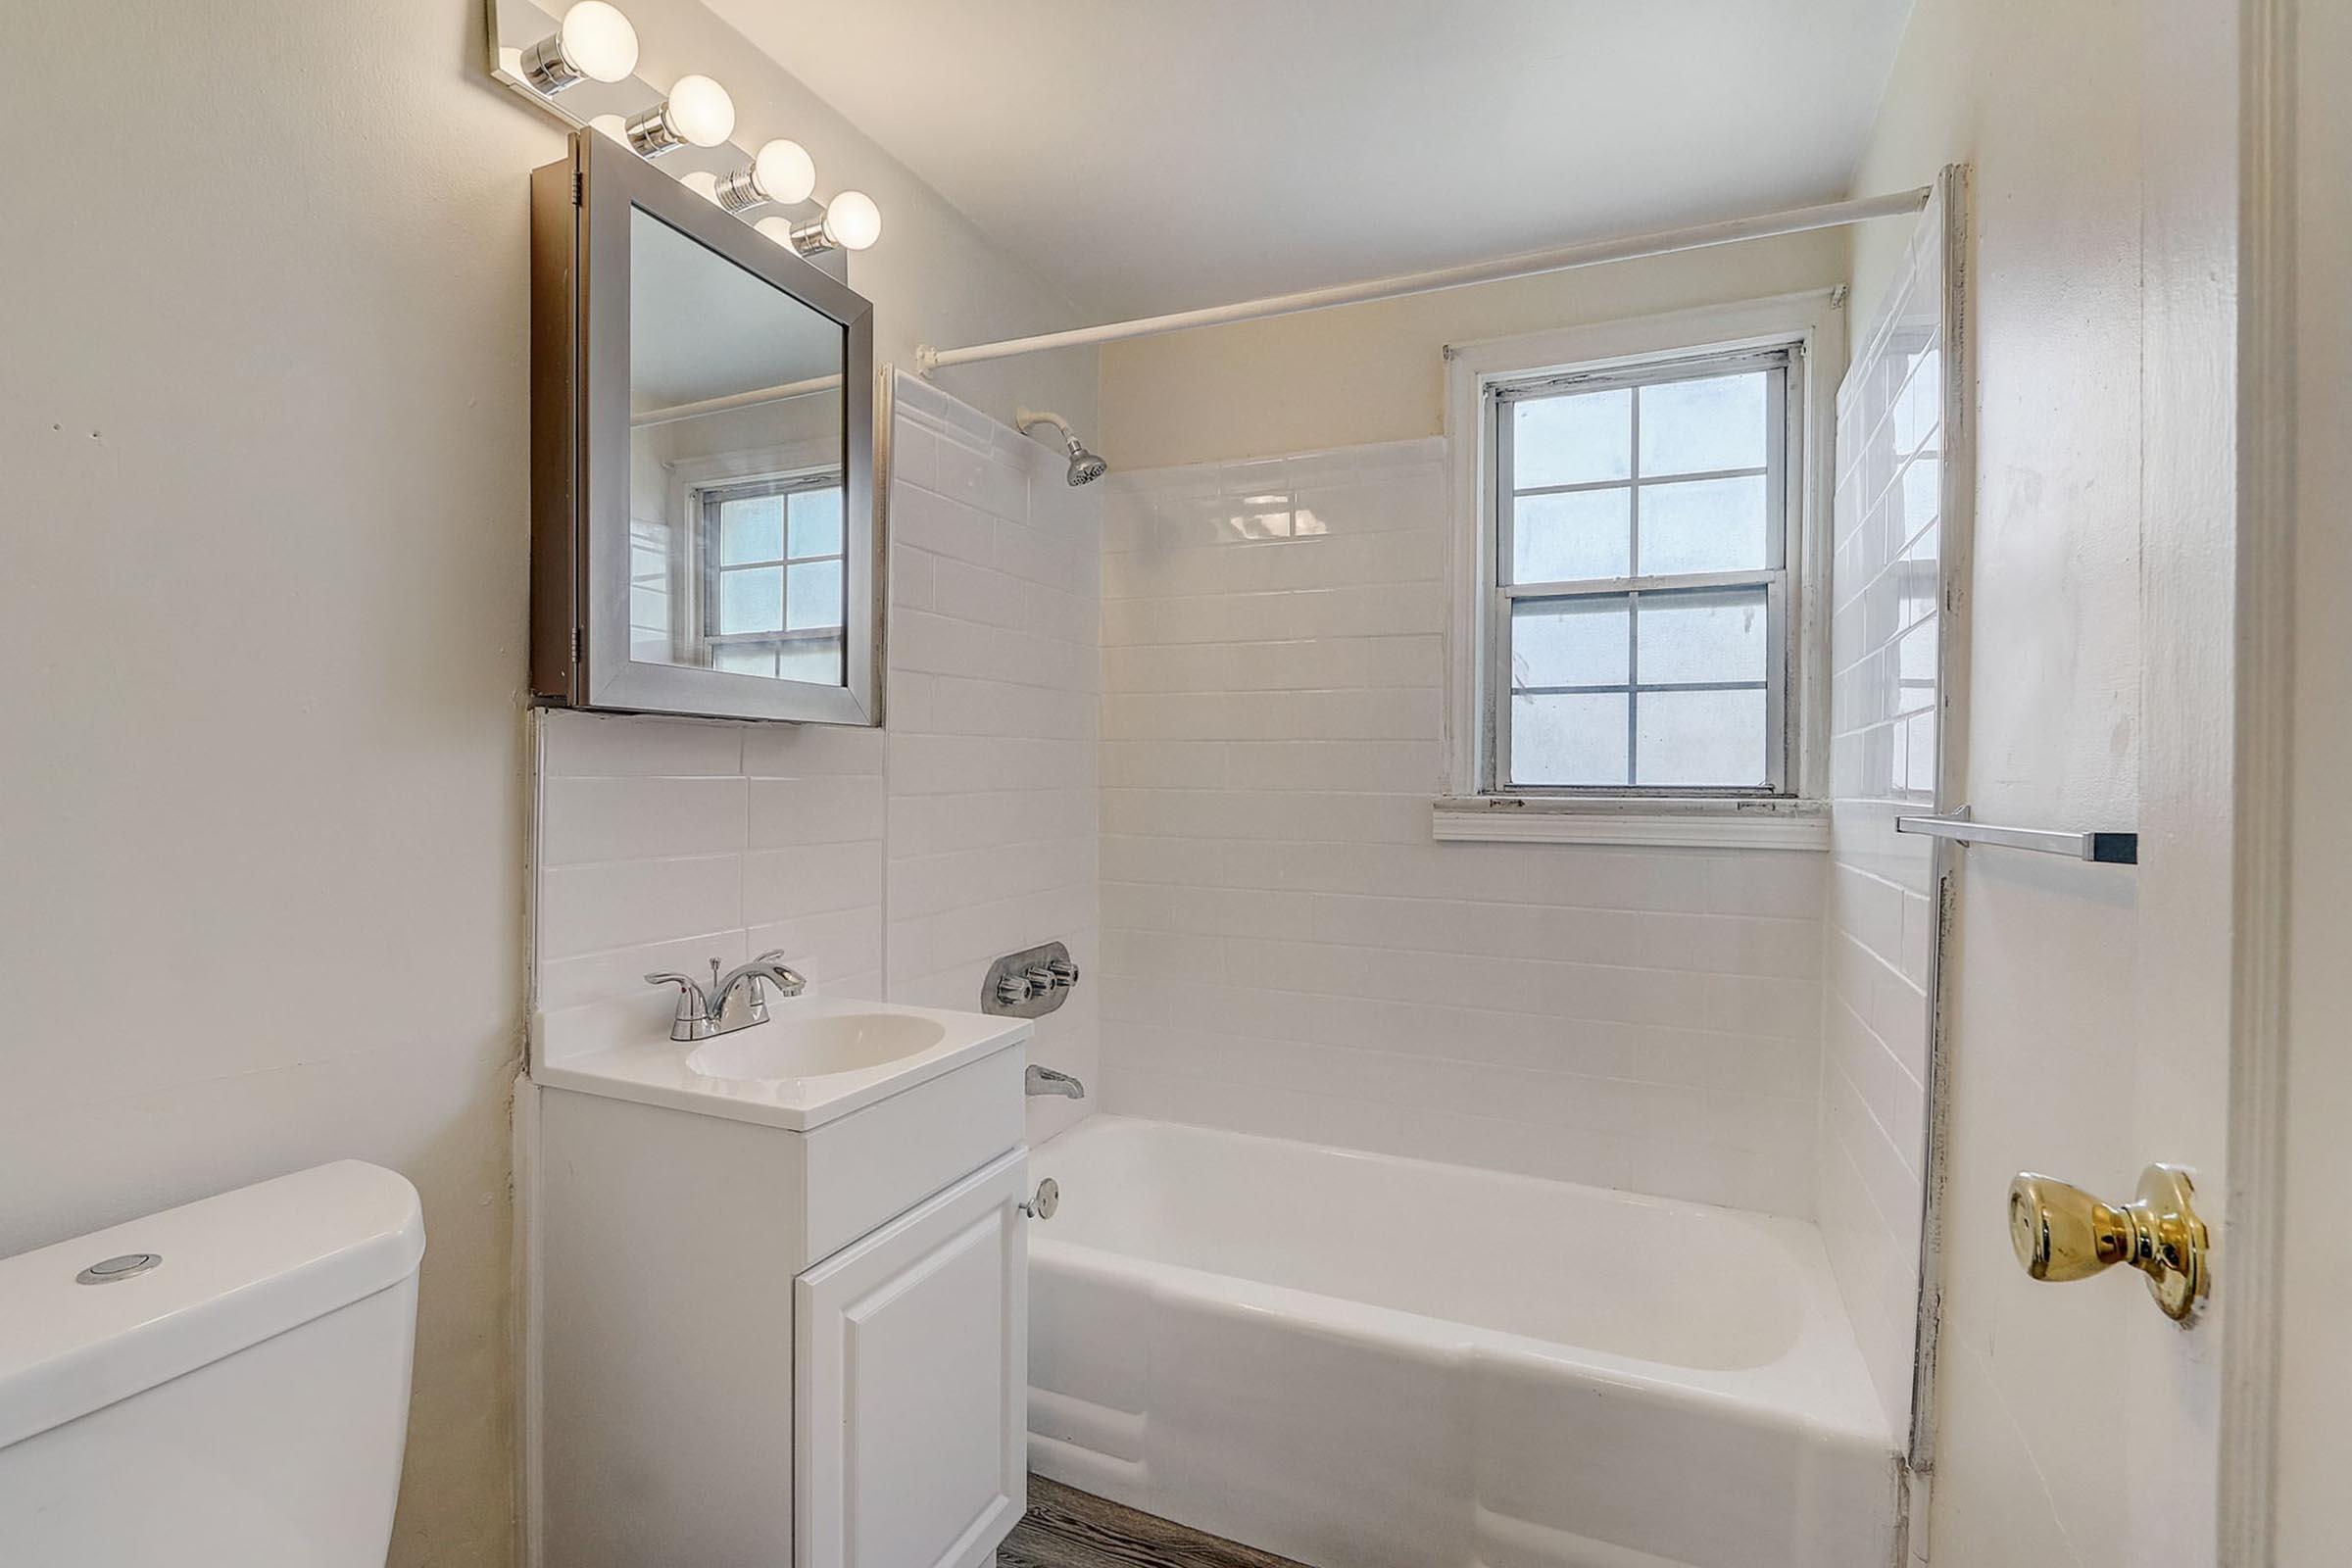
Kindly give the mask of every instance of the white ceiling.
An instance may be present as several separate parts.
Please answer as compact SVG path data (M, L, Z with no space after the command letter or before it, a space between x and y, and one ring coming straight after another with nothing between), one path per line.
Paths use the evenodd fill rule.
M1093 311L1121 316L1220 302L1840 196L1877 107L1911 0L708 0L713 9L1015 253Z
M843 326L641 210L633 210L630 264L630 373L633 410L673 405L842 373L847 343Z

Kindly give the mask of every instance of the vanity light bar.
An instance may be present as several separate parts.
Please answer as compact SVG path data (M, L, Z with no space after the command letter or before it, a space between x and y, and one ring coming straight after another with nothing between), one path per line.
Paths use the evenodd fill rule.
M736 128L735 103L722 85L707 74L681 76L659 105L625 116L616 113L573 114L552 103L556 96L583 81L617 83L631 79L639 59L637 32L626 17L608 0L578 0L564 12L556 30L497 66L496 74L549 105L561 118L622 143L650 162L686 147L725 148ZM882 220L877 204L863 192L845 189L809 218L753 217L756 208L800 206L811 202L818 178L812 157L795 140L773 138L761 144L748 163L720 174L698 169L679 176L683 184L753 225L771 241L803 257L871 248L881 235Z

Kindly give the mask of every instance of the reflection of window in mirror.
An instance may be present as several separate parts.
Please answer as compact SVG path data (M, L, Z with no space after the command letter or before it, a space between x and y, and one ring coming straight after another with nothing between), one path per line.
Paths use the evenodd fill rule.
M700 549L707 564L701 612L715 668L804 682L837 684L843 681L845 555L842 489L838 470L763 478L704 487L695 492L701 520Z

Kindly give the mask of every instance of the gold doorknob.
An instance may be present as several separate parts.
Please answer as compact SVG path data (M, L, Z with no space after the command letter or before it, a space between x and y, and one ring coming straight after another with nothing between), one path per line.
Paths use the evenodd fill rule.
M2065 1281L2086 1278L2118 1262L2128 1262L2144 1273L2150 1293L2167 1316L2185 1322L2210 1290L2207 1228L2191 1207L2193 1185L2185 1169L2156 1163L2143 1170L2134 1201L2121 1206L2110 1205L2078 1187L2041 1174L2022 1173L2012 1181L2009 1197L2011 1242L2021 1266L2036 1281Z

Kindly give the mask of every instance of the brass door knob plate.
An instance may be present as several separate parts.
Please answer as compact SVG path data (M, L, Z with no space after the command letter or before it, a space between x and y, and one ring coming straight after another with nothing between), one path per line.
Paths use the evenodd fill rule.
M2187 1321L2210 1290L2207 1227L2192 1208L2193 1185L2185 1169L2156 1163L2143 1170L2134 1201L2113 1207L2076 1186L2042 1175L2022 1172L2012 1182L2008 1200L2012 1245L2020 1263L2033 1279L2053 1282L2086 1278L2122 1261L2143 1271L2152 1298L2174 1321Z

